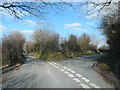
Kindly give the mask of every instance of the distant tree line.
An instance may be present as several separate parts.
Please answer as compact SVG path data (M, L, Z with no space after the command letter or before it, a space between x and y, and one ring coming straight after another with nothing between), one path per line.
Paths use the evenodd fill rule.
M48 29L42 29L44 28L37 30L36 30L33 35L32 38L34 39L31 41L25 41L25 39L22 34L18 31L14 31L8 35L7 36L3 36L2 41L2 64L5 65L14 65L18 63L24 63L25 60L24 53L28 54L33 53L35 53L39 55L39 58L43 58L44 59L50 54L59 52L60 53L66 57L76 57L81 55L79 54L86 53L90 53L97 52L97 45L91 43L91 39L90 35L84 33L84 34L79 37L78 37L74 35L69 35L68 39L66 38L64 38L64 39L59 36L59 34L55 33L55 32Z
M66 56L66 57L70 57L79 56L81 52L82 53L93 52L97 52L97 45L91 43L91 40L90 35L84 33L84 34L79 37L78 37L74 35L70 35L68 39L64 38L65 39L60 38L59 34L56 33L50 30L44 29L40 30L42 29L35 31L33 35L33 42L26 42L26 46L25 49L27 54L32 53L32 52L39 53L39 57L41 57L45 55L46 54L52 53L55 52L59 52Z

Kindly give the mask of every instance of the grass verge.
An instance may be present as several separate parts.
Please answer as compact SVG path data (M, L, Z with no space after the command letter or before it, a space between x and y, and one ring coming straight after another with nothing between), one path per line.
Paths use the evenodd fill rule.
M115 69L113 69L113 66L114 64L115 67L115 63L112 63L113 64L112 66L111 67L110 61L111 61L116 58L110 58L112 57L105 55L107 56L104 56L100 58L99 59L95 68L98 72L103 78L103 79L114 87L116 88L120 88L120 81L116 75L115 73ZM113 61L115 62L115 60ZM109 64L108 62L109 60ZM116 69L117 69L117 68L116 67Z
M87 55L92 55L97 53L95 52L87 52L85 53L81 53L80 56Z
M94 52L90 52L77 54L71 55L65 55L60 52L57 52L47 53L41 56L40 54L36 52L29 53L30 56L35 56L33 57L39 58L45 61L55 61L66 60L72 58L78 57L86 55L92 55L97 53Z
M41 55L39 53L35 52L30 52L32 53L28 53L28 55L33 56L37 58L40 58Z

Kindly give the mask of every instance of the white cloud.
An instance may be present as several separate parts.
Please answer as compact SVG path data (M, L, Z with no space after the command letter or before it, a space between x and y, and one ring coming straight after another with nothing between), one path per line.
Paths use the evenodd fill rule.
M2 25L0 25L0 31L2 31L6 29L6 27Z
M23 22L29 25L36 27L37 25L34 21L30 20L24 20Z
M78 28L74 28L70 30L75 30L83 32L87 32L88 30Z
M33 31L31 30L20 30L21 33L26 34L26 33L29 34L33 34Z
M82 26L81 25L80 23L74 23L70 24L66 24L65 25L64 24L65 28L69 28L78 26Z
M91 26L96 25L92 22L87 22L84 24Z
M87 32L87 30L78 28L78 27L82 25L79 23L73 23L71 24L65 24L64 27L67 28L72 28L69 30L76 31Z
M34 31L32 30L26 30L14 29L10 29L10 32L17 31L18 31L23 35L26 40L31 40L31 38L34 33Z
M32 30L26 30L14 29L10 29L10 31L18 31L25 35L28 34L33 34L35 32Z

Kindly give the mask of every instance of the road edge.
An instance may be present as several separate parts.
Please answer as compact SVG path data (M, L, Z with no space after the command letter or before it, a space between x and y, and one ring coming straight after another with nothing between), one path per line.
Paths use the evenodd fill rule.
M119 90L120 86L120 82L117 80L113 80L103 73L103 71L98 68L96 64L93 68L104 80L104 81L110 85L115 88L118 88Z

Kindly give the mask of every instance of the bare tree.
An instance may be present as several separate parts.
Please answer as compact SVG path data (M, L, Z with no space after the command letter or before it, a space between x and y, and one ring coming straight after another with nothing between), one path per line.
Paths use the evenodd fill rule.
M16 2L18 1L14 2L16 1L12 2L14 1L8 2L4 0L4 2L3 0L0 4L0 6L4 12L4 9L6 11L11 15L15 16L16 18L21 19L21 15L27 16L28 15L36 16L37 17L41 18L42 16L43 15L49 12L50 10L51 9L56 12L58 13L60 11L60 7L61 8L65 5L71 6L71 4L63 2L40 2L42 1L38 2L37 1L35 2Z
M93 2L89 2L91 1L87 2L87 4L83 6L83 13L85 11L87 15L97 14L96 15L96 16L101 15L102 15L102 16L110 13L113 12L113 11L118 9L119 4L118 1L120 0L103 0L105 1L101 0L103 1L99 0L94 0Z
M78 43L82 52L84 53L88 51L90 49L89 45L91 41L90 36L89 35L84 33L83 35L80 35L82 36L78 39Z
M108 45L109 45L111 50L115 52L120 52L120 48L119 50L120 46L118 45L120 45L119 41L120 35L119 37L120 32L119 28L120 30L120 17L118 11L115 11L111 14L103 17L102 20L101 27L99 27L103 30L103 34L106 35Z
M2 55L6 57L3 57L2 61L3 59L3 63L5 60L9 62L6 63L10 63L8 64L13 65L19 63L23 63L24 62L23 57L24 59L23 52L23 48L25 40L21 33L17 31L12 32L10 35L6 36L8 37L3 38L2 43L2 47L3 45L2 49L3 47L2 54Z
M30 54L28 53L36 51L34 47L35 47L35 43L31 41L26 41L24 47L25 53Z
M46 53L52 52L56 52L59 51L59 35L52 31L44 29L40 30L38 30L34 32L33 38L35 41L35 48L34 46L35 51L41 54L41 56Z
M74 35L70 35L68 40L64 39L61 44L62 50L61 51L64 55L68 56L72 56L73 58L74 55L78 55L80 51L80 48L78 43L77 42L77 37Z
M76 7L76 5L71 4L73 3L60 1L58 2L47 2L41 1L37 2L39 1L31 2L16 2L18 1L14 2L16 1L12 2L14 1L9 2L5 0L3 0L0 4L0 6L3 10L4 12L4 10L8 12L10 15L14 16L19 19L21 18L21 15L28 16L26 15L31 15L41 18L42 16L43 15L50 11L50 9L51 9L56 12L57 12L58 14L62 7L63 9L65 6ZM90 2L88 1L84 3L81 3L77 4L77 9L78 9L84 6L88 6L92 4L93 5L92 9L88 10L88 8L85 8L85 12L87 9L87 13L89 11L90 13L88 14L94 13L92 12L96 12L96 10L99 12L104 8L110 5L115 1L113 0L105 0L104 2L100 2L100 0L96 0L95 2Z

